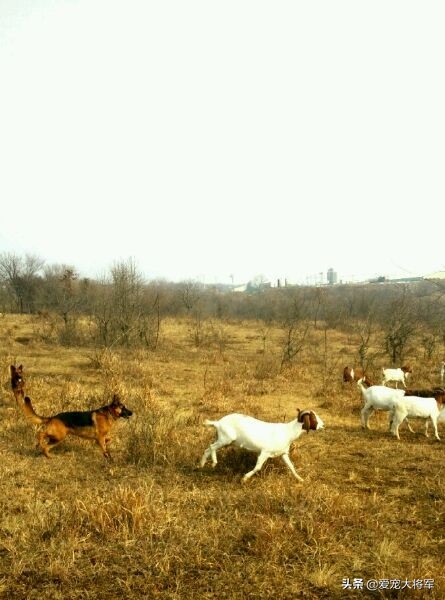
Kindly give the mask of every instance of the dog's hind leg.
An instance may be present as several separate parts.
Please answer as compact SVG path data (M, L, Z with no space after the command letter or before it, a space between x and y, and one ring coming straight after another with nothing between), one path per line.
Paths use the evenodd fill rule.
M41 431L38 436L38 442L39 446L46 458L52 458L49 453L50 450L60 443L65 439L66 435L63 435L63 437L56 437L47 433L46 431Z

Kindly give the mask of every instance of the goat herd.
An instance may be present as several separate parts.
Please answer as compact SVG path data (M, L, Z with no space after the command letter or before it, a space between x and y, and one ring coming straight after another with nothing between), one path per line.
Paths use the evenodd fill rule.
M438 421L445 418L445 390L442 386L425 389L406 389L406 382L412 371L410 366L393 369L382 369L382 385L374 385L361 368L352 369L346 366L343 371L343 381L347 383L356 381L362 396L361 423L363 428L369 429L369 419L376 410L388 411L390 416L389 425L391 433L399 439L399 427L405 421L410 430L409 418L423 418L425 422L425 435L428 436L428 421L432 422L435 438L439 440ZM305 431L324 429L324 422L313 410L298 410L297 418L288 423L269 423L238 413L231 413L218 420L207 420L203 423L216 429L217 439L206 448L199 463L202 468L210 457L214 467L217 463L217 450L231 444L258 454L256 466L244 475L242 481L246 482L259 471L269 458L281 457L297 481L303 481L289 457L290 445ZM110 439L109 435L112 424L120 417L128 418L132 413L115 396L109 405L93 411L61 413L51 417L41 417L35 413L29 398L25 397L22 365L17 368L11 364L10 369L12 390L18 404L22 406L25 415L31 422L45 426L38 435L39 445L45 456L49 457L49 450L61 442L69 434L94 440L101 448L105 457L111 458L107 446ZM441 368L441 383L445 372L445 361ZM395 388L385 384L395 382ZM403 389L398 388L399 383L403 384Z
M391 433L399 439L399 427L405 421L409 430L413 431L407 418L421 418L425 420L425 435L428 436L428 424L431 420L436 440L440 440L438 432L438 421L445 418L445 388L437 387L422 389L407 389L406 382L413 370L408 364L400 368L382 369L382 385L374 385L368 378L362 369L345 367L343 373L343 382L350 382L357 381L363 400L363 407L361 411L361 423L363 428L369 429L369 418L376 410L389 411L389 426ZM440 375L442 384L445 371L445 362L442 361ZM395 382L396 388L386 386L390 382ZM403 385L404 390L397 387L399 383Z

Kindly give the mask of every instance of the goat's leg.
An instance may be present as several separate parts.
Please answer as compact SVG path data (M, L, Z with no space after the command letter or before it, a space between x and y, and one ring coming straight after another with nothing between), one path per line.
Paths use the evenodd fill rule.
M270 455L266 452L262 451L259 455L256 464L254 468L243 476L242 482L244 483L260 470L269 457Z
M433 425L435 438L439 440L440 442L440 438L438 434L437 421L435 421L432 417L431 420ZM428 431L428 427L429 421L427 418L425 421L425 437L429 437Z
M399 441L400 439L399 432L399 428L400 422L398 418L394 416L393 417L391 425L391 432Z
M366 406L362 409L361 414L361 419L362 427L366 429L369 429L369 420L370 416L374 413L374 409L371 407L366 407Z
M433 424L435 438L440 441L440 437L439 437L437 425L437 420L435 420L431 418L431 420Z
M291 471L297 480L301 482L304 481L302 477L298 474L288 454L287 453L282 455L282 459Z
M409 422L408 418L405 418L405 421L408 428L411 433L415 433L415 432L412 428Z
M217 460L216 451L225 446L230 444L231 440L229 441L217 440L213 443L205 450L200 462L200 467L203 467L207 461L210 456L212 460L212 465L214 468L217 464Z

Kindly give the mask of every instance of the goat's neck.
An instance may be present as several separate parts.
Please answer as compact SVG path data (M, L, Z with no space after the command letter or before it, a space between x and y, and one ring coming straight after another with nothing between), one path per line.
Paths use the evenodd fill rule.
M286 424L287 427L289 431L290 436L292 439L296 439L301 433L303 428L303 424L297 420L299 419L297 418L292 421Z

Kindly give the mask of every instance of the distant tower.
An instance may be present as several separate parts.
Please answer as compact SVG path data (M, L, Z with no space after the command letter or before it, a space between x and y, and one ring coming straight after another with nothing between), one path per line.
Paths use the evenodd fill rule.
M328 284L332 285L337 283L337 274L334 270L333 268L329 268L327 274L327 278Z

